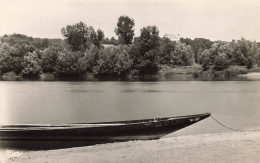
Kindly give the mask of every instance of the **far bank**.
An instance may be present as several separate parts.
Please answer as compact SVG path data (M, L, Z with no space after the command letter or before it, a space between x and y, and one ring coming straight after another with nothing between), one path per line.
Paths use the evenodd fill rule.
M251 69L247 69L246 66L231 66L224 70L220 71L216 71L211 68L204 72L203 69L200 65L194 65L192 66L178 66L174 67L166 66L159 66L159 70L156 74L152 75L148 75L138 76L131 74L123 76L111 75L96 75L92 73L85 73L80 75L68 76L57 76L53 73L41 73L40 75L32 77L24 77L14 72L9 72L2 75L0 79L6 81L26 81L30 80L35 81L169 81L174 80L178 81L193 80L203 81L224 80L222 81L229 80L256 80L260 79L258 75L260 72L260 67L255 66Z

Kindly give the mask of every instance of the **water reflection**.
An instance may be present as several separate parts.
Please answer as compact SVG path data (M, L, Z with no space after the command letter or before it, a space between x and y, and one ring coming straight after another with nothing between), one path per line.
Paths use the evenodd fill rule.
M128 78L130 77L118 77L112 76L100 77L92 78L94 77L89 78L85 77L73 77L59 78L55 77L51 78L45 77L39 76L41 77L27 78L22 78L21 76L13 77L0 77L0 81L72 81L76 82L87 81L92 81L96 82L101 81L132 81L132 82L136 81L140 81L144 82L149 81L260 81L260 77L259 73L249 73L249 74L234 76L225 76L221 75L219 76L211 75L197 76L182 74L168 74L164 76L157 75L149 76L134 77Z

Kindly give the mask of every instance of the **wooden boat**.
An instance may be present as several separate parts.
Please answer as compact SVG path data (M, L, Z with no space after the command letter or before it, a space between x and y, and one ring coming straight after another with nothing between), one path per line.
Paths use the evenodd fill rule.
M39 141L48 140L60 140L64 141L69 140L69 141L74 140L99 141L119 141L138 140L157 139L170 133L186 127L202 120L210 116L210 113L204 113L206 114L201 114L185 116L172 117L151 119L138 120L126 121L108 122L96 123L79 123L75 124L55 125L8 125L0 126L0 140L35 140Z

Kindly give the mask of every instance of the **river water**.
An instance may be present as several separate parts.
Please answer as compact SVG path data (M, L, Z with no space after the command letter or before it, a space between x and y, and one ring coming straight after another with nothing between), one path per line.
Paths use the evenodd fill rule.
M221 122L230 127L241 130L248 130L259 129L260 123L260 81L167 81L145 82L43 82L37 81L31 82L11 81L0 81L0 124L52 124L75 123L99 122L166 117L211 112L213 116ZM212 118L207 119L187 128L175 133L170 136L223 132L229 131L218 124Z

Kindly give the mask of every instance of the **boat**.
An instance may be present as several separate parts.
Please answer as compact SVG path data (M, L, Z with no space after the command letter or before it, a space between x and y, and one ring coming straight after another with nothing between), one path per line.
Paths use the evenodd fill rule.
M17 141L24 140L29 141L27 140L47 141L51 140L68 141L80 140L84 141L118 141L141 140L146 140L157 139L161 137L186 127L198 122L210 116L210 113L206 113L204 114L199 114L193 115L172 117L160 118L147 119L141 120L121 121L111 122L89 123L78 123L58 125L35 125L23 124L17 125L4 125L0 126L0 140L13 140Z

